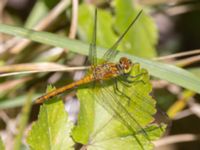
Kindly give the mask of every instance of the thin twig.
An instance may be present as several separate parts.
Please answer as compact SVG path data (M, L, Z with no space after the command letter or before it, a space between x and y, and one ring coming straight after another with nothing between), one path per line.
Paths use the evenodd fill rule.
M77 29L78 15L78 0L72 0L72 16L71 23L69 31L69 35L67 36L71 39L74 39L76 37ZM66 54L68 51L68 49L66 48L64 49L63 49Z
M151 80L151 84L152 84L154 88L160 88L158 89L166 87L170 84L168 81L162 80Z
M71 39L74 39L76 35L77 31L77 27L78 17L78 0L72 0L72 16L71 25L69 31L69 36L67 36Z
M9 122L10 118L8 116L4 111L5 110L0 110L0 117L5 123Z
M200 139L199 136L200 135L190 134L182 134L178 135L175 135L166 137L152 143L156 144L154 145L157 147L171 144L185 142L189 142L193 141L198 140Z
M180 57L192 55L196 54L200 54L200 49L196 49L196 50L189 51L187 52L183 52L174 54L161 57L154 58L153 60L165 60L175 58L179 58Z
M198 56L194 56L187 58L176 61L175 64L176 66L183 67L193 64L197 62L200 62L200 55L196 55Z
M36 73L47 72L59 72L57 71L62 72L62 71L64 72L68 71L81 70L89 69L89 67L81 66L83 67L69 67L68 69L68 67L64 69L65 68L61 69L45 69L37 70L23 71L16 72L6 73L0 74L0 77L4 77L17 75L28 74Z
M182 2L186 2L190 0L140 0L142 4L147 5L155 5L164 4L175 5Z
M6 51L15 45L22 40L22 39L18 37L14 37L4 42L2 46L0 48L0 54L4 53Z
M65 10L68 5L69 7L70 1L68 0L63 0L59 2L56 6L57 7L54 7L52 11L50 11L46 17L36 25L33 29L39 31L43 30L50 24ZM22 39L19 43L10 50L10 52L15 54L18 53L28 45L32 42L31 41L26 39Z
M62 71L65 70L65 71L70 70L68 71L75 70L80 70L89 68L85 66L73 67L68 67L60 64L48 62L43 62L39 63L29 63L15 64L11 65L3 66L0 67L0 71L1 73L23 71L38 71L42 70L41 71L45 70L45 71L49 69L50 70Z
M68 37L71 39L75 39L77 31L78 14L78 0L72 0L72 16L71 23L69 31L69 33ZM67 53L68 51L68 49L66 48L61 49L63 50L62 53L61 53L59 58L62 58L64 53ZM57 76L57 78L60 74L61 76L61 74L57 72L57 73L52 75L49 79L49 80L56 79L53 77ZM55 83L55 80L54 81Z
M190 102L189 100L188 102L189 110L198 117L200 118L200 104L196 103L194 99L195 98L191 98Z
M192 4L182 5L178 5L174 7L169 7L169 8L165 10L166 14L170 15L168 16L173 16L183 14L188 13L192 11L199 10L199 5L194 4L190 3Z
M193 115L193 113L190 109L186 109L182 111L177 113L174 117L173 120L178 120L184 118L188 116Z
M24 78L10 80L0 83L0 89L1 93L5 93L3 92L7 91L11 90L17 86L26 82L32 79L31 77L22 77Z

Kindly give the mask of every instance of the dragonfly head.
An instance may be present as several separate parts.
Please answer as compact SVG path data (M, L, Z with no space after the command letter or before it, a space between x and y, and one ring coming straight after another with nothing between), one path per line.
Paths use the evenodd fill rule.
M120 68L122 69L125 74L130 72L132 67L132 61L129 59L125 57L121 57L119 61Z

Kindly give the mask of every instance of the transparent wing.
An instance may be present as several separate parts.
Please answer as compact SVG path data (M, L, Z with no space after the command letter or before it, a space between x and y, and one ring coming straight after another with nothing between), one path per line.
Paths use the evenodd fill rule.
M94 23L93 30L92 41L90 45L89 52L89 62L94 66L98 65L97 64L96 48L96 34L97 30L96 32L97 28L97 9L95 8Z
M103 57L103 60L107 62L109 61L113 61L111 60L114 59L118 53L118 51L116 50L119 44L124 37L127 33L137 20L140 16L142 12L142 9L135 18L123 33L115 43L106 51Z
M118 120L127 128L132 132L132 134L137 142L140 146L140 149L144 149L143 144L144 144L141 139L142 135L147 143L151 144L151 139L149 135L149 131L147 129L154 120L153 116L156 112L155 105L156 105L155 100L148 94L150 93L152 89L150 84L148 80L148 74L143 74L140 78L136 79L136 81L140 81L142 80L146 83L140 82L136 82L132 84L130 85L132 86L126 86L120 82L118 80L118 89L128 97L131 99L126 98L124 95L121 95L117 94L113 85L115 85L115 81L113 80L109 81L109 83L106 81L101 82L97 87L94 96L95 94L94 99L109 112L112 116ZM159 125L157 129L163 130ZM137 69L140 70L135 74L139 74L141 70Z
M148 116L146 116L146 111L143 110L136 106L135 107L131 109L130 104L128 107L126 99L125 101L124 98L124 97L117 96L113 91L112 87L103 87L98 93L100 94L95 95L95 100L106 109L109 113L113 115L113 118L115 118L121 122L124 125L132 132L132 136L134 136L134 137L139 145L140 145L141 149L145 149L143 147L142 141L138 139L140 135L144 136L147 142L150 144L151 141L148 134L145 130L145 126L148 125L144 122L147 120L152 120L152 118L151 114L148 114ZM141 116L145 116L145 120L144 118L141 118ZM137 110L134 110L134 108L137 108Z

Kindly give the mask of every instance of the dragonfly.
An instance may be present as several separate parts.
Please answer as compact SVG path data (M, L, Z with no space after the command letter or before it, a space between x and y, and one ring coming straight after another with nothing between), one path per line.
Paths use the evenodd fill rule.
M142 76L148 74L145 72L135 75L130 74L132 67L136 64L126 57L121 57L117 63L111 62L116 56L120 52L116 50L119 44L127 33L136 22L142 14L142 10L140 11L129 25L113 45L107 50L99 62L97 59L96 46L97 15L97 9L95 9L94 22L92 40L89 51L89 61L91 65L87 75L81 79L64 86L51 91L40 97L36 99L35 103L42 103L50 99L55 96L85 84L92 83L98 83L93 85L94 87L100 85L101 92L98 92L95 99L97 99L98 103L104 107L124 124L124 125L134 133L134 136L142 149L144 149L143 145L137 137L138 132L142 133L146 139L150 142L151 141L143 126L138 122L139 118L134 117L134 115L130 113L130 110L127 110L126 105L132 103L137 104L137 99L143 99L144 103L140 104L135 108L135 112L140 112L142 109L151 119L154 109L154 105L151 104L152 99L149 95L143 96L144 94L128 87L131 85L138 82L142 82L142 84L145 84L143 80L137 80ZM111 90L107 88L104 88L105 84L102 83L105 81L111 81L115 94L112 94ZM124 91L121 91L118 82L119 82L127 88L123 88L129 91L130 95L124 94ZM151 108L150 111L142 108L149 104ZM124 97L128 100L125 102L120 102L121 97ZM135 97L136 99L135 101L131 101L131 97Z
M54 90L36 99L35 103L42 103L47 100L66 91L74 88L80 86L80 85L89 83L95 81L108 80L115 77L124 75L127 76L131 70L132 66L133 65L131 60L125 57L121 57L118 63L113 63L109 61L114 59L112 58L115 58L119 51L114 50L118 47L118 46L120 42L126 34L134 24L142 13L142 10L138 13L136 17L131 23L125 31L115 43L113 46L106 51L103 57L103 61L102 63L98 65L97 63L96 50L96 41L97 15L97 8L95 11L95 19L93 35L93 40L91 44L90 43L89 57L89 61L90 61L92 65L90 69L92 73L88 75L77 81L67 85Z

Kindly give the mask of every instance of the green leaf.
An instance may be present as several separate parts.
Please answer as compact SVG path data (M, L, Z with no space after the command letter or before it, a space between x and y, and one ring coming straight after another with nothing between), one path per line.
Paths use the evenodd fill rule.
M110 48L117 39L118 36L121 35L138 13L138 9L132 6L132 1L128 0L126 4L122 1L116 1L116 16L115 23L112 18L111 13L103 9L98 9L97 26L97 45L104 47ZM133 27L125 37L119 45L119 49L130 54L134 54L138 56L152 58L150 57L156 56L155 46L158 40L158 35L155 24L150 16L143 12L141 16ZM94 6L83 3L79 8L79 21L78 19L79 25L79 34L80 38L84 41L90 42L92 37L94 18ZM119 33L116 36L116 30ZM114 24L114 29L112 28Z
M145 59L130 55L120 52L115 59L115 61L118 61L120 57L124 56L130 58L133 62L137 62L141 64L141 66L147 69L150 74L161 79L163 79L181 86L187 89L189 89L198 93L200 93L200 89L199 87L200 83L200 79L191 73L185 70L175 66ZM31 30L30 30L23 28L11 26L3 24L0 24L0 32L9 34L22 37L45 44L51 45L64 48L67 48L73 52L75 52L81 54L88 55L89 47L89 45L79 41L75 40L70 40L70 39L46 32L38 32ZM100 48L97 47L97 56L98 58L102 58L103 54L105 53L106 49Z
M125 37L122 42L120 49L131 54L142 57L151 58L156 56L156 52L155 45L157 44L158 40L158 34L156 26L154 22L150 16L143 10L141 17L139 17L135 24L129 32ZM115 13L116 11L115 27L116 31L121 35L138 13L141 8L134 5L134 1L132 0L127 0L125 4L122 0L116 0L115 3Z
M47 6L45 4L43 0L38 0L35 4L33 8L26 21L25 26L27 28L33 28L44 16L48 14L48 10L49 11Z
M113 90L113 83L110 81L105 83L107 84L103 85L94 84L99 88L92 89L94 88L82 88L78 90L78 97L80 100L81 105L81 109L86 111L82 111L79 115L78 126L75 128L78 128L79 134L73 134L74 141L84 144L86 148L90 150L102 149L109 149L107 150L116 149L134 149L138 150L143 149L152 149L153 147L151 141L158 139L162 135L164 131L165 125L159 126L155 124L149 124L155 119L151 116L156 112L155 107L155 101L149 94L152 89L151 85L149 81L149 77L145 70L139 68L139 65L135 65L132 71L133 76L139 75L131 86L127 87L122 84L118 83L118 87L120 91L127 95L130 99L128 100L124 95L120 96L115 93L117 92ZM93 105L89 105L91 101L93 101L96 100ZM92 115L95 119L90 120ZM88 136L82 136L86 134Z
M3 142L0 136L0 150L5 150L5 147Z
M73 126L72 123L68 121L68 116L64 108L64 106L62 100L57 98L54 98L44 103L40 108L39 116L38 117L38 121L37 121L33 124L32 128L29 133L27 138L27 142L29 145L31 149L40 150L48 149L55 150L64 150L73 149L73 144L74 144L70 136L70 133Z
M112 24L113 22L111 14L109 12L102 9L100 9L98 10L97 23L97 45L104 47L111 47L112 44L117 40L117 36L114 33L112 29ZM80 38L84 41L88 42L92 41L92 37L94 20L94 11L95 9L93 5L87 5L84 3L82 3L79 7L79 17L78 23L79 21L78 31Z
M80 99L81 97L85 100L80 100L80 105L81 105L79 113L77 126L74 129L72 133L73 138L74 140L79 142L80 143L85 144L89 141L88 140L93 128L94 116L94 98L93 100L89 94L88 95L88 90L80 90L83 92L78 92L77 95Z

